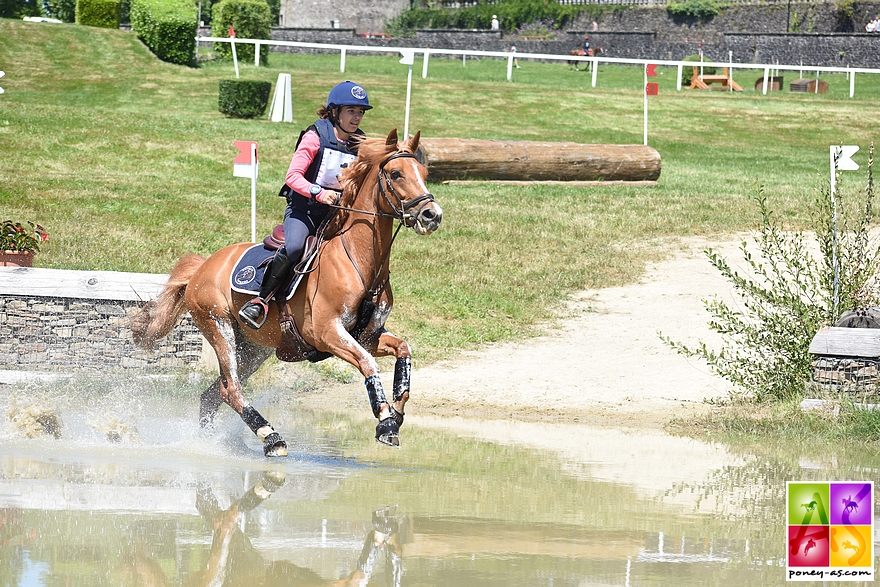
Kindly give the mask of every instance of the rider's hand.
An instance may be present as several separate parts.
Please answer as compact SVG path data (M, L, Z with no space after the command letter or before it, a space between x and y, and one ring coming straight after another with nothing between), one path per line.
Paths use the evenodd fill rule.
M316 200L320 203L329 205L336 204L341 194L333 190L327 190L323 190L316 196Z

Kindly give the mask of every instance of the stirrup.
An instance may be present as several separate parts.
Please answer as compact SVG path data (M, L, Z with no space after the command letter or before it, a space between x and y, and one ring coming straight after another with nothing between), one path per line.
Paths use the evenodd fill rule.
M251 300L240 309L238 313L239 319L246 325L253 329L260 329L264 324L268 316L269 309L267 304L262 298L258 297ZM262 319L258 321L250 316L246 311L254 307L257 307L261 314Z

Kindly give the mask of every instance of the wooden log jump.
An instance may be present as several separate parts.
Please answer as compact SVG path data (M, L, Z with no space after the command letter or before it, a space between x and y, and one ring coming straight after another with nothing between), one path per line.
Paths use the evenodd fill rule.
M655 181L661 174L661 161L659 153L653 148L642 145L614 145L490 140L422 137L418 155L424 158L431 182L468 179L538 181Z

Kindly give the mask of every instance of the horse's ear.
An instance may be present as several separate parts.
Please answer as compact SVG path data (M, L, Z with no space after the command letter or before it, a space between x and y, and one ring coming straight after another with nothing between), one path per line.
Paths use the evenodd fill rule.
M409 141L409 149L412 153L416 153L419 145L420 137L420 129Z
M389 134L386 139L386 145L391 146L396 146L398 142L398 137L397 130L395 127Z

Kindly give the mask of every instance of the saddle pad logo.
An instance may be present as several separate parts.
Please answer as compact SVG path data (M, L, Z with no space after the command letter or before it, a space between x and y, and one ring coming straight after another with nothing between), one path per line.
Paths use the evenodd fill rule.
M255 267L249 265L242 268L239 272L235 274L233 278L235 285L240 286L244 286L251 283L255 279L256 275L256 271Z

